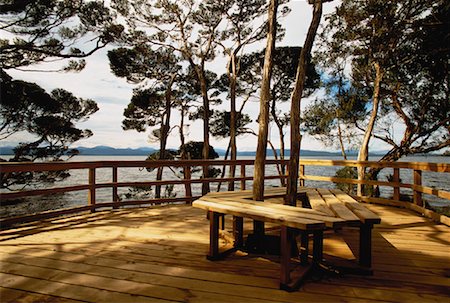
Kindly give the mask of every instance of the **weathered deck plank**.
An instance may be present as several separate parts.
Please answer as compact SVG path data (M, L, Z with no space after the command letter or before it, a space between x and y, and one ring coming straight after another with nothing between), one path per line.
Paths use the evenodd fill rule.
M208 248L208 227L203 211L187 206L127 209L79 215L30 224L14 229L0 231L0 302L40 302L44 301L73 302L81 301L102 302L273 302L445 302L450 300L449 278L450 258L448 251L450 228L442 225L437 225L409 211L384 206L366 205L370 210L382 217L382 223L374 229L373 243L373 259L374 275L370 277L346 276L328 277L318 281L306 283L299 292L289 293L278 290L279 265L276 257L249 255L239 252L223 261L210 262L204 258ZM342 258L352 259L352 241L357 239L357 230L353 228L344 228L343 232L326 234L324 254Z

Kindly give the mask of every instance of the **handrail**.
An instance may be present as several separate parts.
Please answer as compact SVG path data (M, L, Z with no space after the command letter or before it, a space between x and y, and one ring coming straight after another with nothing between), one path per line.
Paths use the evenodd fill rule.
M20 172L49 171L75 169L119 167L136 167L157 168L161 166L183 167L186 166L205 166L236 165L254 165L254 160L249 159L247 160L154 160L149 161L145 160L127 160L119 161L115 160L101 161L60 162L0 162L0 171L4 173L11 172ZM369 161L337 160L328 160L300 159L300 165L329 166L374 167L375 168L397 168L412 169L435 172L450 172L450 163L411 162L395 162L383 161L385 162ZM288 165L288 160L279 160L270 159L266 160L266 165L279 164Z
M88 205L74 208L47 212L35 215L0 219L0 223L3 227L13 223L29 221L33 219L40 219L67 213L90 210L94 211L99 208L110 207L117 208L124 205L155 204L174 202L190 202L194 199L191 188L192 184L220 182L239 182L241 191L246 189L246 181L250 181L254 178L246 174L246 166L254 166L254 160L175 160L137 161L133 160L119 161L58 162L48 162L44 163L24 162L18 163L4 162L0 163L0 173L5 174L23 172L54 171L77 169L88 169L88 184L61 187L0 193L0 200L5 199L68 192L73 191L88 190ZM362 201L376 203L382 203L399 205L405 202L400 199L400 188L408 188L413 190L413 204L422 209L424 205L421 194L429 194L450 201L450 192L445 190L422 186L422 171L433 172L450 173L450 164L444 163L409 162L380 162L370 161L301 159L299 179L300 185L304 185L306 180L322 181L338 183L357 184L376 186L389 186L393 188L394 192L392 199L368 197L354 197ZM373 180L361 180L322 176L306 175L307 166L337 166L383 168L393 168L393 182ZM118 192L118 187L177 185L185 185L185 196L171 199L164 198L139 201L119 201ZM155 168L162 167L180 167L184 169L184 179L158 180L142 182L128 181L119 182L117 168L131 168L133 167ZM230 166L241 167L241 174L235 177L196 179L191 177L190 168L197 166ZM96 190L100 188L112 188L112 194L111 203L96 203ZM98 168L112 168L112 182L96 183L96 173ZM413 184L401 183L399 178L401 169L410 169L413 174ZM289 160L275 160L271 159L266 161L266 165L287 165ZM265 176L265 180L284 179L288 176L272 175L274 176Z

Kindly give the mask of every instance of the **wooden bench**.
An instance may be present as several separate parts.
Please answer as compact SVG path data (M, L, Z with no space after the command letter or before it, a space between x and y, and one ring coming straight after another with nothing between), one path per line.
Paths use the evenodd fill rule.
M262 202L255 202L244 199L237 199L240 201L226 201L206 195L198 200L193 202L193 206L199 208L209 211L210 229L210 240L209 251L207 257L210 260L216 260L221 259L231 252L242 247L243 241L243 218L248 218L259 221L275 223L281 226L281 238L280 249L281 253L280 282L280 289L291 291L297 289L309 269L322 260L323 246L323 231L327 226L336 227L343 222L337 218L330 218L319 212L312 210L303 209L291 206L279 205ZM313 263L306 265L303 274L294 281L292 281L290 264L293 239L296 231L302 234L313 234ZM223 214L233 215L234 229L234 248L222 252L219 251L219 217Z
M372 274L372 231L374 224L378 224L381 223L381 218L363 205L344 192L338 189L306 189L306 194L309 203L312 209L326 213L328 215L343 219L346 226L355 227L359 227L359 256L358 261L360 268L352 271L361 273Z
M311 208L296 207L282 204L286 188L272 188L265 191L265 202L253 201L251 191L245 191L210 193L193 202L193 206L208 211L210 220L210 244L207 258L211 260L221 259L229 253L243 247L243 218L249 218L257 221L274 223L281 226L281 241L280 245L281 255L280 289L292 290L298 287L302 281L303 275L297 281L291 281L290 272L291 249L297 233L301 235L300 248L300 261L307 269L304 273L322 262L323 256L323 232L325 228L337 230L347 226L358 227L360 231L358 268L342 267L338 269L353 273L372 274L371 261L372 231L373 225L382 222L378 216L359 203L350 196L339 190L317 189L301 187L299 191L299 198L307 199ZM233 216L233 229L234 247L223 252L219 251L219 218L227 214ZM312 263L308 265L309 239L309 234L313 235Z

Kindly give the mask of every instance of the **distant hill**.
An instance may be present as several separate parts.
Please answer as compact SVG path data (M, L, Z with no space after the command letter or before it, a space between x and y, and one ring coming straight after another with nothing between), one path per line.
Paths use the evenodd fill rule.
M107 146L97 146L92 148L82 147L76 147L79 151L81 155L106 155L135 156L148 155L157 150L150 147L142 147L134 149L130 148L115 148ZM301 156L339 156L342 154L340 152L330 151L301 150ZM0 148L0 155L13 155L13 146L5 146ZM245 156L250 157L256 155L256 151L238 151L238 156ZM220 149L216 149L216 151L220 156L224 156L227 150ZM387 151L375 151L370 155L384 155ZM347 156L357 156L357 151L351 151L347 152ZM267 156L272 156L273 154L272 150L267 149ZM290 150L286 150L286 156L290 156ZM277 150L277 151L279 155L279 150Z
M74 149L78 149L81 155L131 155L129 156L137 155L135 156L145 155L145 156L151 153L156 150L154 148L150 148L144 147L135 149L127 148L114 148L107 146L97 146L92 148L82 147L77 147ZM0 147L0 155L14 155L13 151L14 147L10 146Z
M155 151L155 149L146 147L134 149L128 148L114 148L107 146L98 146L91 148L83 147L79 147L75 148L78 149L81 155L131 155L129 156L138 155L148 155L153 152Z

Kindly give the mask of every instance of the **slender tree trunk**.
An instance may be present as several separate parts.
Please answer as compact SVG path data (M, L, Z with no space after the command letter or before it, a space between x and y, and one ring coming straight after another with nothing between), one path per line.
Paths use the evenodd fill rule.
M347 161L347 157L343 140L342 136L342 132L339 119L338 117L337 119L338 137L341 150L341 153L345 161L346 159Z
M269 115L270 89L270 84L273 62L273 55L275 47L276 31L276 16L278 5L278 0L271 0L269 8L269 28L267 38L267 44L265 54L263 73L263 77L261 87L259 124L258 141L254 170L253 193L253 199L261 202L264 198L264 185L265 163L268 133Z
M295 86L292 94L291 107L291 118L290 120L291 130L289 170L289 174L286 199L284 204L292 205L296 205L298 181L300 153L301 134L300 133L300 108L303 91L305 83L308 59L310 55L314 40L320 21L322 14L322 1L318 0L314 4L313 18L309 27L306 39L299 58Z
M172 106L171 102L172 92L172 86L176 78L176 74L173 74L169 82L165 95L165 114L161 120L160 143L159 160L163 160L166 159L166 151L167 141L170 129L171 106ZM163 171L163 167L158 167L157 173L156 180L162 180ZM155 189L155 198L161 198L161 186L157 185Z
M179 128L180 144L180 146L183 146L185 143L185 139L184 128L184 121L185 117L186 109L184 105L182 105L181 108L181 116ZM184 160L183 156L182 154L182 160L183 158Z
M228 156L230 152L230 143L229 143L226 150L224 157L224 160L227 160L228 158ZM223 165L222 167L221 178L224 178L225 175L226 165ZM219 182L217 188L217 192L220 192L221 187L222 183L223 182Z
M383 74L379 64L375 61L374 66L376 74L375 76L373 98L373 106L372 111L368 125L366 129L361 147L359 151L358 157L358 161L368 161L368 148L370 140L374 127L377 116L378 115L380 86L382 80ZM365 174L365 167L358 167L358 180L364 180ZM358 183L357 190L357 196L363 196L363 185Z
M206 82L206 78L203 67L200 71L197 66L197 74L200 82L201 90L203 101L203 110L204 108L203 117L203 152L202 150L203 159L208 160L209 158L209 150L210 146L209 141L209 121L210 111L207 85ZM210 187L208 182L202 183L202 195L204 195L210 191ZM209 167L205 166L203 168L203 178L209 178Z
M276 100L274 96L274 93L272 93L272 97L271 114L274 121L277 127L279 132L280 148L280 159L283 160L285 159L285 145L284 140L283 125L279 119L278 119L276 111ZM280 175L284 175L286 170L285 171L285 166L286 165L282 164L281 165L277 164L277 171L278 169ZM285 179L280 179L281 186L286 186L286 183ZM276 156L277 158L276 149L272 148L275 156Z
M278 156L277 152L275 148L271 142L272 141L268 140L268 143L272 150L272 152L276 161L278 161ZM282 166L284 169L284 165L278 165L278 164L276 165L277 171L280 177L284 176L284 172L282 170ZM284 178L280 178L280 182L281 186L285 186L285 180Z
M236 99L236 82L237 78L236 69L236 58L235 53L232 53L231 59L231 63L232 75L229 74L230 82L230 145L231 161L235 161L237 157L237 149L236 142L237 130ZM231 164L229 170L229 177L234 179L235 174L236 166L233 164ZM234 182L230 181L228 184L228 191L234 191Z
M184 146L185 142L184 125L185 113L186 115L187 108L186 106L182 104L181 107L181 113L180 111L181 116L179 128L180 144L180 146ZM188 167L183 169L183 176L185 180L187 180L191 178L191 174L190 169L192 169ZM191 185L186 183L187 184L184 184L185 189L185 193L188 195L190 192L192 195ZM190 159L191 158L189 154L186 154L183 150L180 156L182 160Z

